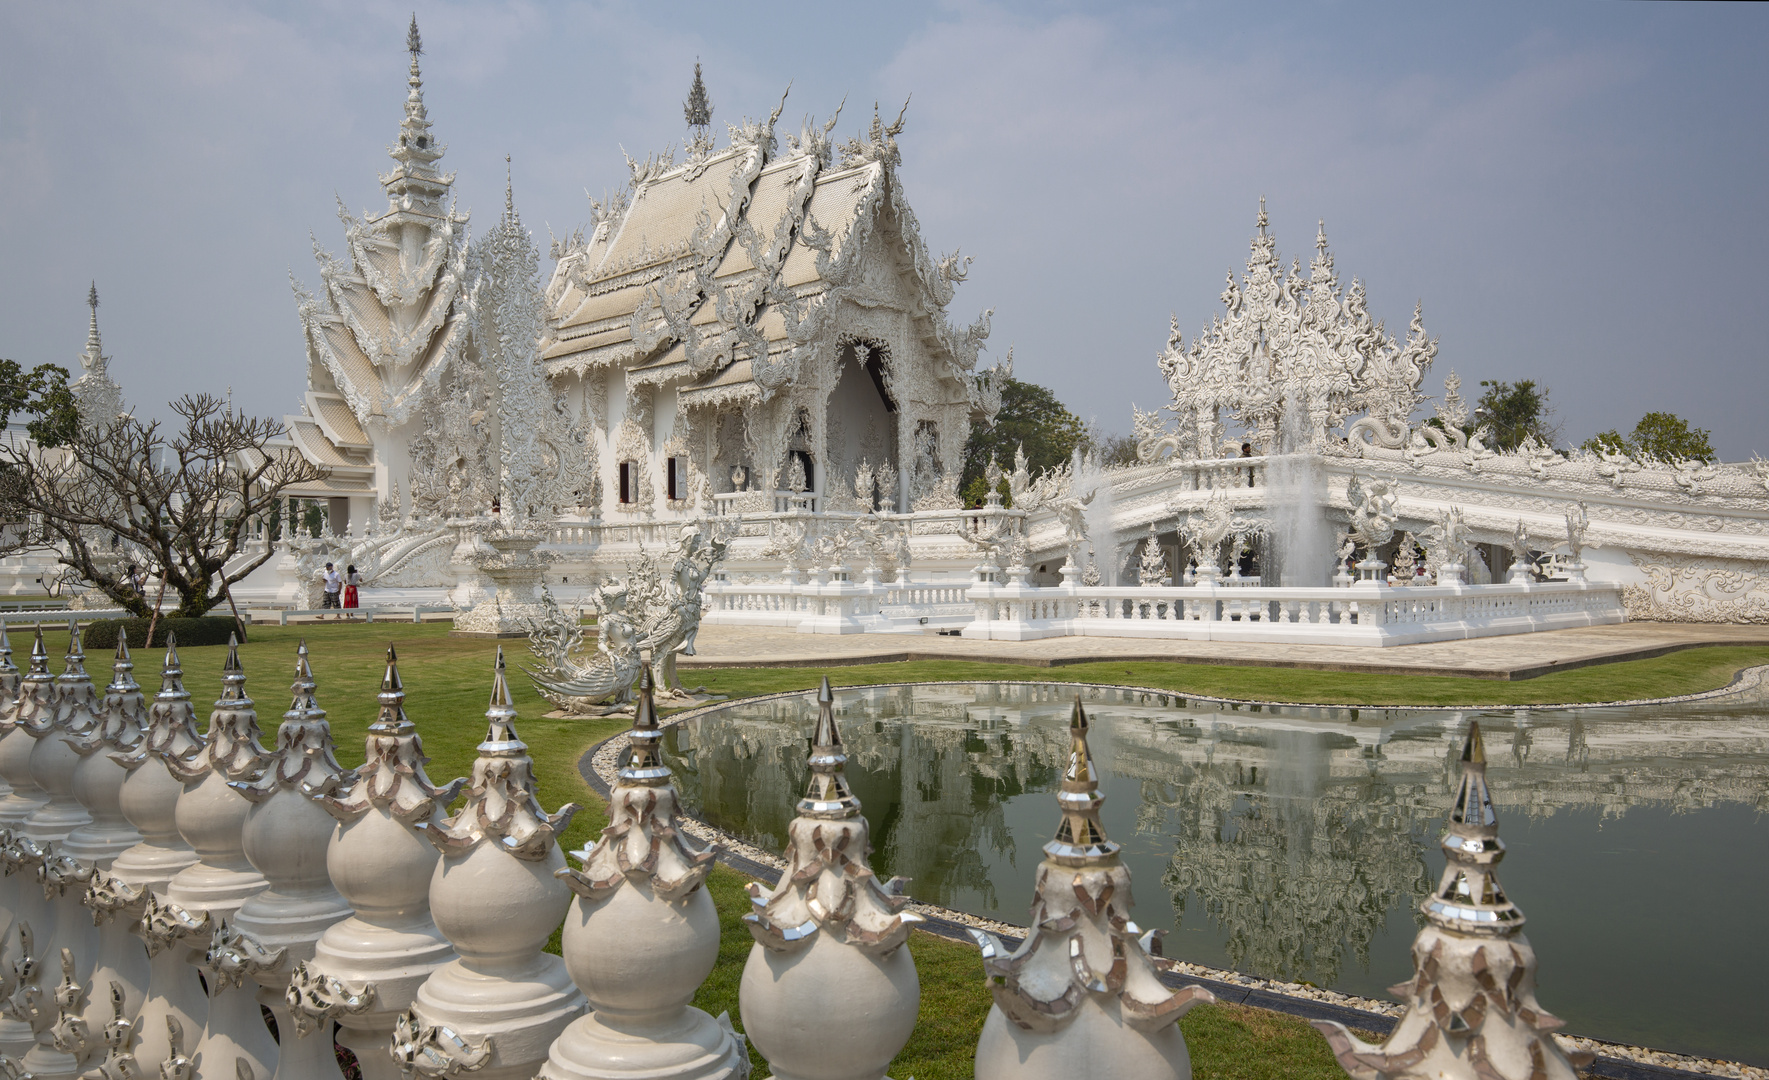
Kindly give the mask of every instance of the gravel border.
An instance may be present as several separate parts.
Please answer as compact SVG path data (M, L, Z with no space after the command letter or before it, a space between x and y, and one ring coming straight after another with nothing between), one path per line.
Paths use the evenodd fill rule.
M1163 958L1156 961L1168 986L1199 983L1224 1000L1311 1019L1334 1019L1348 1026L1385 1037L1405 1010L1398 1004L1295 983L1264 979L1232 971ZM1614 1080L1666 1080L1695 1076L1769 1080L1769 1069L1720 1059L1711 1059L1557 1033L1561 1046L1597 1055L1584 1074ZM1354 706L1262 701L1181 693L1166 689L1099 683L1071 684L1225 704L1304 708L1385 708L1440 712L1480 711L1498 708L1585 709L1684 703L1738 694L1762 687L1769 664L1742 669L1725 688L1665 698L1539 705L1397 706ZM719 862L773 885L785 868L784 859L714 827L700 819L683 814L682 829L702 842L719 845ZM921 928L945 938L971 944L970 929L995 934L1011 947L1023 940L1027 928L913 900L906 907L928 921ZM606 800L628 740L624 732L595 743L579 759L579 772L592 789ZM731 706L800 696L813 691L795 690L715 702L687 709L659 721L664 728ZM914 685L1015 685L1033 680L945 680ZM843 691L899 686L901 682L840 687Z

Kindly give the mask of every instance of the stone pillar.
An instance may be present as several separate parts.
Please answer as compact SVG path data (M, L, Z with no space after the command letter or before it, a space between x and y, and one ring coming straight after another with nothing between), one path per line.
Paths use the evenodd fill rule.
M279 1035L276 1080L340 1080L330 1024L296 1025L286 992L294 966L313 958L316 943L328 928L351 915L351 909L325 872L325 857L336 822L310 795L335 792L345 772L336 760L326 712L318 704L305 641L298 646L291 705L278 729L276 745L259 779L231 785L251 803L241 838L247 858L270 884L240 906L232 930L255 944L266 960L252 964L251 974L261 987L258 997L274 1014Z
M1130 919L1132 879L1100 822L1098 777L1087 742L1087 718L1078 693L1072 707L1070 756L1057 800L1063 818L1035 878L1035 897L1028 923L1034 929L1012 954L993 936L973 931L983 950L985 979L995 999L978 1043L975 1071L978 1080L1107 1076L1129 1080L1190 1080L1189 1055L1177 1022L1193 1005L1215 999L1195 984L1170 993L1162 984L1146 950L1148 940Z
M545 1080L616 1080L636 1076L666 1080L739 1080L749 1072L747 1049L724 1014L717 1021L689 1003L718 960L720 920L703 883L716 855L714 849L696 846L680 829L678 795L658 747L662 737L654 709L652 676L648 664L641 671L634 725L628 737L631 753L610 795L610 824L581 856L584 869L560 871L575 894L564 924L562 946L567 968L594 1011L572 1023L554 1042L539 1075Z
M912 957L904 945L919 916L903 911L907 899L880 885L868 866L868 825L844 777L845 756L833 714L833 693L826 677L819 691L819 712L809 764L813 776L789 829L788 865L777 887L764 899L760 884L749 886L755 910L744 917L755 940L740 983L740 1009L748 1035L779 1080L878 1080L912 1033L919 1006L919 984Z
M337 822L326 849L326 865L331 882L355 913L328 928L317 942L312 960L296 966L288 990L296 1031L340 1024L338 1041L355 1052L365 1080L398 1080L399 1070L388 1050L396 1019L410 1008L419 988L434 971L457 956L431 919L428 891L440 854L425 836L467 781L461 779L439 788L425 775L422 740L403 710L404 694L394 649L389 646L377 718L367 731L365 765L345 777L338 792L318 795L318 802Z
M459 958L435 970L419 989L411 1009L398 1019L393 1040L393 1055L408 1076L457 1077L470 1072L486 1080L531 1080L547 1057L549 1046L584 1009L584 999L574 986L562 960L541 951L569 905L572 893L556 876L566 865L555 838L578 808L570 803L554 815L545 814L535 796L533 763L513 724L516 718L499 647L485 739L481 744L464 806L451 818L425 827L425 833L443 854L430 883L430 907L437 926L454 946Z
M1447 863L1438 889L1420 905L1428 923L1413 942L1414 978L1390 989L1408 1006L1385 1044L1367 1044L1338 1022L1311 1021L1326 1037L1342 1067L1357 1080L1575 1080L1591 1055L1563 1052L1551 1033L1564 1022L1542 1009L1535 997L1536 954L1521 931L1524 914L1507 898L1495 874L1505 852L1485 775L1486 761L1478 721L1471 721L1462 756L1462 777L1441 845Z

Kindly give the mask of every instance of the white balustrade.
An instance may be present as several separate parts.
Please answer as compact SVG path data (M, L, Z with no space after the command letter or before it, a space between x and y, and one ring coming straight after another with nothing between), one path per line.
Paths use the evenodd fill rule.
M986 582L973 585L968 593L976 614L962 635L982 640L1026 640L1065 636L1244 641L1379 646L1459 639L1623 622L1625 618L1619 586L1577 582L1392 587L1364 581L1348 588L1295 588L1272 586L1228 586L1221 582L1180 587L1035 586Z

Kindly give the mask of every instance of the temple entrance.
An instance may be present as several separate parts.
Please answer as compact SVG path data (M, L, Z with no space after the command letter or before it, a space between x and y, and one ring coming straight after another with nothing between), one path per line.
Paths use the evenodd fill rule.
M875 476L882 465L889 464L894 472L900 469L896 446L897 406L889 387L889 370L885 347L873 342L860 341L844 344L839 355L837 381L829 396L826 409L827 423L825 492L853 493L865 505L884 495L873 482L871 492L852 491L855 475L864 461ZM894 490L889 493L893 499L900 497Z

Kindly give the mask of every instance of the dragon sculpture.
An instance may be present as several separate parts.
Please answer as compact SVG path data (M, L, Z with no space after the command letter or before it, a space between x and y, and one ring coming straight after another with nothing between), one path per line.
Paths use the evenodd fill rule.
M576 658L585 634L580 609L565 610L543 589L541 617L528 623L529 648L539 662L536 668L525 669L538 693L569 715L604 715L630 707L633 686L645 655L662 659L662 683L677 696L688 697L676 674L676 654L693 655L702 609L704 583L727 554L727 539L709 534L698 524L685 525L679 541L665 552L630 563L627 582L608 582L597 589L593 602L598 616L596 649L586 660Z

